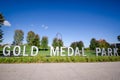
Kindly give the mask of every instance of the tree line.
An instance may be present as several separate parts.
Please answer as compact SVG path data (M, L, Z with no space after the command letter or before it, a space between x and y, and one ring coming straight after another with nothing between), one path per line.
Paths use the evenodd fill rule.
M26 40L28 45L33 46L33 45L39 47L41 47L43 49L47 49L48 47L48 37L47 36L43 36L41 40L40 39L39 35L34 33L33 31L29 31L27 34ZM97 40L94 38L92 38L90 42L89 48L92 50L95 50L96 47L104 48L108 48L112 46L107 42L107 41L103 39ZM13 45L22 45L22 43L24 36L24 32L21 30L15 30L14 37ZM55 49L57 46L60 47L64 46L64 44L62 40L63 39L54 38L52 44L52 45ZM85 46L84 45L83 41L75 41L77 42L72 42L70 46L74 49L77 47L80 49L83 49L81 48Z
M44 49L48 49L48 37L47 36L43 36L41 40L40 41L40 36L39 35L34 33L33 31L29 31L27 34L26 40L28 45L30 46L34 46L41 47L39 48L46 50ZM95 50L96 47L104 48L108 48L112 46L107 42L107 41L103 39L97 40L94 38L93 37L90 41L90 45L89 46L90 50ZM14 38L13 45L22 45L23 43L24 36L24 32L21 30L15 30L14 34ZM57 46L60 47L64 46L64 44L62 40L63 39L59 39L55 37L53 40L52 45L55 49ZM74 50L77 46L79 49L83 49L81 48L85 46L84 45L83 41L75 41L77 42L73 42L70 44L70 48L71 46ZM118 41L119 39L120 37L118 37Z
M40 39L39 35L34 33L33 31L29 31L27 34L26 40L28 45L31 46L35 46L39 47L44 50L48 49L48 37L47 36L43 36L41 40ZM13 45L22 45L23 43L24 36L24 32L21 30L15 30L14 34L14 38ZM55 49L57 46L62 47L63 45L63 41L61 39L55 38L54 37L52 45Z
M47 49L48 47L48 37L47 36L43 36L41 42L40 39L39 35L34 33L33 31L29 31L27 34L26 40L28 45L30 46L34 46L41 47L43 49ZM24 37L24 32L21 30L15 30L14 34L14 38L13 45L22 45L23 43L22 44Z
M27 36L26 40L28 45L32 46L33 45L39 47L41 47L43 49L47 49L48 47L48 37L47 36L43 36L41 40L40 41L40 36L39 35L34 33L33 31L29 31L27 34ZM103 39L104 40L99 39L101 40L97 40L94 38L92 38L90 42L89 48L92 50L95 50L96 47L104 48L102 47L107 48L112 46L107 42L107 41ZM22 44L24 37L24 32L21 30L15 30L14 37L13 45L22 45ZM4 24L5 19L3 15L0 13L0 44L3 40L3 34L4 36L2 29L1 28ZM64 44L62 40L63 39L54 38L52 44L52 45L55 49L57 45L58 46L60 47L65 45ZM74 47L78 47L80 49L85 46L84 45L83 41L75 41L77 42L72 42L70 46L74 49L76 48ZM118 41L120 41L120 35L117 36Z
M95 50L97 46L98 47L103 48L108 48L112 46L107 42L107 41L103 39L97 40L94 38L93 37L90 41L89 49L91 50ZM83 49L81 48L85 46L84 45L83 41L75 41L77 42L72 42L70 46L74 49L77 47L80 49Z

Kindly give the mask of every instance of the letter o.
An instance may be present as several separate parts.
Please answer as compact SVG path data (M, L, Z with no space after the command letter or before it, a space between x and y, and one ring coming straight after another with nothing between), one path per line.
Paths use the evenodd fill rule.
M15 46L13 50L14 57L15 56L19 56L21 51L21 50L20 46ZM18 47L18 53L16 55L16 50Z

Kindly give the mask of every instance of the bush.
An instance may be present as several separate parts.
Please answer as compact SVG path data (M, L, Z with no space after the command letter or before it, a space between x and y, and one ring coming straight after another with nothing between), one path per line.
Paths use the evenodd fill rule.
M0 63L53 63L68 62L108 62L112 61L110 62L116 61L120 61L120 56L90 56L84 57L80 56L82 57L78 56L70 56L72 57L64 56L66 57L56 56L49 57L37 56L33 57L29 56L30 57L0 57Z

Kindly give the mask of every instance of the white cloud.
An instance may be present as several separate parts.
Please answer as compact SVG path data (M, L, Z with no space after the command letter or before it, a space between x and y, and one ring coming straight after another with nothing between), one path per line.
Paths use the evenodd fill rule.
M48 26L47 26L43 24L41 27L46 30L48 29Z
M45 30L48 29L48 26L45 26L44 30L45 28Z
M6 21L5 20L3 24L5 25L3 26L7 26L10 27L11 26L10 22Z

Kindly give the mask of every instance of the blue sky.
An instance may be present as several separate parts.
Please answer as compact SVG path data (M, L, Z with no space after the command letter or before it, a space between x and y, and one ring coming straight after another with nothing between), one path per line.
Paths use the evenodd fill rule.
M88 47L90 43L91 38L102 39L104 39L110 43L118 42L117 40L117 36L120 35L120 1L118 0L0 0L0 12L2 12L6 20L10 22L11 26L9 27L3 26L2 28L4 32L4 39L3 43L12 43L14 34L14 32L16 29L20 29L24 31L24 41L22 42L26 43L26 38L28 31L34 31L35 33L40 35L40 38L42 38L42 36L48 36L49 41L49 45L53 44L52 43L53 38L57 36L56 35L58 32L62 34L62 38L65 46L69 46L71 43L71 42L83 40L85 47Z

